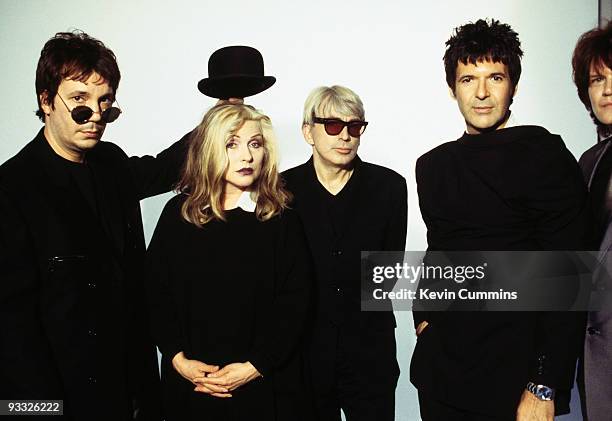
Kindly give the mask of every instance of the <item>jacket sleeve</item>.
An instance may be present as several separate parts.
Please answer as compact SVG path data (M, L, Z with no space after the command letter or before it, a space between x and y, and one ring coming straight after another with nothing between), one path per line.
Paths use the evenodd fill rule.
M394 262L399 263L401 258L403 260L406 243L407 227L407 209L408 205L407 200L407 189L406 180L401 176L396 184L396 188L391 199L391 211L386 231L383 250L387 252L398 252L393 254L395 256ZM397 282L396 278L385 280L383 286L384 290L389 292L393 290Z
M132 177L135 194L139 200L170 191L178 183L187 153L188 143L191 132L186 134L178 141L160 153L155 157L150 156L134 157L130 157L128 161L129 171Z
M22 217L12 203L8 194L0 186L0 265L2 272L0 283L0 395L3 399L63 399L63 389L55 360L42 321L39 306L41 291L41 280L37 268L36 255L30 241L27 227Z
M385 251L405 251L407 228L407 209L408 205L407 200L407 189L406 180L401 176L401 182L399 182L397 187L393 194L391 205L391 212L387 227L387 232L385 233L384 248Z
M539 250L557 250L580 251L588 248L588 216L587 193L581 172L573 156L562 144L539 155L539 162L533 167L537 169L533 182L531 197L528 201L529 211L534 212L537 220L534 234ZM546 312L542 311L534 313L534 332L536 336L536 347L533 352L529 369L531 381L558 389L568 390L572 388L577 358L582 347L586 315L582 312L568 311ZM563 296L575 289L572 279L579 279L570 277L562 278L563 284L555 285L555 295Z
M283 226L277 247L277 259L275 296L271 307L259 325L259 331L248 359L258 371L265 377L284 364L294 353L299 352L300 345L311 308L310 294L314 278L314 274L311 257L301 223L295 214L286 211L283 217Z
M179 320L179 313L176 298L176 287L172 278L168 261L171 255L172 239L172 219L177 216L168 210L171 202L166 205L161 215L146 253L146 261L145 272L146 288L152 332L157 346L164 357L171 359L178 353L184 350L182 331Z

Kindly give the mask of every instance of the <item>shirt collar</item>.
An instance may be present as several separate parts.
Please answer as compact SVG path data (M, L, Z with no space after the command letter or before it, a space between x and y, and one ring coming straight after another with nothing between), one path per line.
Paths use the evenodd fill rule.
M249 191L243 191L240 196L236 204L236 209L238 207L248 212L254 212L256 208L256 201L253 200ZM210 207L210 205L207 205L202 208L206 209ZM232 209L227 209L230 210Z
M245 211L250 212L254 212L256 208L256 203L251 196L251 192L247 191L243 191L238 200L236 206L239 207Z

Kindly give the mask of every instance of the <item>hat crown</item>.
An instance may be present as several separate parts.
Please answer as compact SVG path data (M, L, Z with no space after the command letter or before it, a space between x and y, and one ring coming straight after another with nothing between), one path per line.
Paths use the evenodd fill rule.
M216 50L210 57L208 63L208 73L210 78L224 77L235 75L248 75L252 76L263 77L264 73L264 69L263 58L260 52L254 48L246 46L230 46Z

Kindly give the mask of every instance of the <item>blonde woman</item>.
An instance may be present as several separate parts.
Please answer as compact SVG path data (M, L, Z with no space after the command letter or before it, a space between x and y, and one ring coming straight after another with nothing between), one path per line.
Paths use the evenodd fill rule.
M152 307L153 332L162 355L162 387L166 420L290 420L309 419L300 367L299 344L308 314L312 272L309 253L299 219L287 206L291 195L283 188L278 174L276 144L269 118L248 105L219 105L210 110L192 136L187 159L178 188L180 194L169 201L163 211L148 249L148 282Z

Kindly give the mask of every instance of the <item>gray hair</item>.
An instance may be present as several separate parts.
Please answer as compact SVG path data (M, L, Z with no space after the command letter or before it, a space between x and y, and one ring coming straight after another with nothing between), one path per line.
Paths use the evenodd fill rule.
M315 88L309 95L305 101L303 119L303 125L314 125L314 116L324 118L331 117L332 112L347 116L354 116L365 121L365 112L362 101L357 94L348 88L339 85L335 85L330 87L322 86Z

